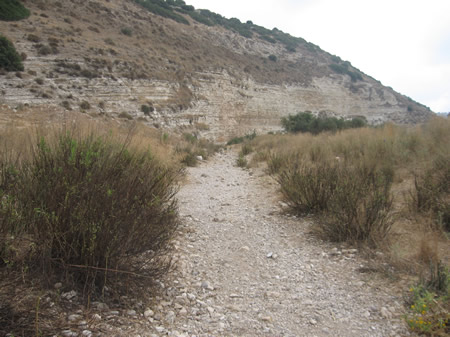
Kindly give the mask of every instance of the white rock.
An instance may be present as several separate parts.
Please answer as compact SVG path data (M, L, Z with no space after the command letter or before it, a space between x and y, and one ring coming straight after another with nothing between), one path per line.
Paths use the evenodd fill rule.
M154 312L150 309L147 309L144 313L144 317L147 318L152 317L154 316Z
M380 311L381 312L381 316L386 319L390 319L392 318L392 314L386 307L382 307Z
M62 294L61 297L65 299L70 300L77 296L77 292L73 290L69 292L67 292Z
M72 322L80 320L82 317L82 316L77 314L73 314L68 316L68 320Z

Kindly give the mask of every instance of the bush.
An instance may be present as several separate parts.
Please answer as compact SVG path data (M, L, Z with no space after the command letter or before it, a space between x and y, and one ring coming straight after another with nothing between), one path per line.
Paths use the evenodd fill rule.
M5 21L15 21L20 20L26 18L30 15L30 11L22 5L22 3L16 0L4 0L0 2L0 20Z
M9 71L23 71L24 69L22 62L21 56L17 52L12 42L5 37L0 34L0 68Z
M144 114L145 115L150 115L150 113L154 111L154 108L151 106L145 105L141 105L141 110Z
M319 224L319 230L328 240L339 242L346 241L354 244L359 243L364 243L372 247L377 247L384 244L393 222L391 211L393 200L390 193L393 177L393 171L389 168L382 169L361 166L359 167L343 167L339 169L335 187L328 204L327 213L323 215L322 220Z
M284 129L288 132L309 132L314 134L318 134L322 132L329 131L333 132L351 128L358 128L367 126L366 120L360 117L355 117L350 120L344 120L343 118L329 117L316 117L309 111L307 112L300 112L295 115L290 115L282 118L281 123Z
M268 56L268 59L271 61L276 62L277 61L277 57L274 55L272 54Z
M124 27L121 29L121 33L127 36L132 36L133 32L131 28L127 27Z
M53 141L41 136L30 160L24 162L19 171L15 185L10 193L15 199L16 212L21 216L21 225L34 248L30 252L30 269L38 269L48 276L67 276L89 291L103 287L111 279L121 275L153 277L164 271L167 266L162 260L168 241L177 226L177 209L174 197L176 189L174 184L180 171L160 164L149 151L145 152L132 149L127 143L119 143L92 133L84 137L73 131L61 131Z
M84 110L89 110L91 107L90 103L86 101L82 101L80 104L80 108Z
M298 158L290 163L279 163L279 166L284 165L285 169L281 170L275 178L280 185L282 194L290 207L298 213L319 212L327 210L329 206L329 202L336 189L336 182L338 174L338 170L337 166L325 161L317 164L310 164ZM272 170L273 171L280 170L280 167Z
M441 153L436 157L431 165L422 173L414 172L414 188L411 194L411 204L414 210L423 213L431 212L432 215L437 224L443 229L450 232L450 156L447 149L443 149Z
M328 160L307 161L302 157L283 164L285 168L275 177L281 188L281 192L291 208L298 213L307 213L311 212L320 215L321 220L318 224L318 231L329 240L338 242L347 241L353 243L364 242L371 246L377 246L386 238L392 224L391 217L392 199L390 195L390 189L393 179L393 170L389 168L379 168L375 165L364 164L363 162L356 164L346 164L338 161L332 162Z

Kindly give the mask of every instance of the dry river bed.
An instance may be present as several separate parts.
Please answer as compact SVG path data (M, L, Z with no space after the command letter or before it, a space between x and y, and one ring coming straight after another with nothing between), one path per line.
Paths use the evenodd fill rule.
M386 279L376 273L362 273L367 263L356 250L322 242L310 234L311 219L288 216L283 211L283 204L279 202L276 183L257 169L245 170L235 166L237 154L230 150L219 154L195 168L188 168L187 181L178 194L182 223L179 235L174 242L176 269L163 281L159 282L160 294L156 296L154 305L149 309L139 301L127 310L116 311L100 303L93 303L93 309L102 310L94 318L98 320L97 329L90 329L89 322L85 330L78 330L77 336L157 336L190 337L225 336L310 337L316 336L369 337L410 336L403 318L404 311L402 294ZM67 331L65 336L76 336Z

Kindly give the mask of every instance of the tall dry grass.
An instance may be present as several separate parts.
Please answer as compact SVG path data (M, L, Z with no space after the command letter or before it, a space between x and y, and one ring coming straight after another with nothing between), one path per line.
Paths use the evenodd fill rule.
M267 135L258 137L250 143L257 154L254 159L267 161L268 171L276 177L284 197L293 210L300 212L311 212L322 215L318 227L330 239L337 241L366 242L376 245L385 241L391 228L394 203L398 204L403 197L400 193L391 193L398 182L411 181L407 201L409 208L402 211L411 215L416 212L430 214L435 225L448 231L449 203L450 124L448 119L436 118L421 126L403 127L388 124L378 128L364 128L333 133L325 133L317 135L305 134Z

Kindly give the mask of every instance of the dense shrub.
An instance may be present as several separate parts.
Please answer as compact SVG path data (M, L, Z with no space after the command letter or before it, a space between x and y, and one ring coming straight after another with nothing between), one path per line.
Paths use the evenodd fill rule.
M319 223L319 230L330 240L340 242L345 241L353 243L365 243L373 248L384 244L393 222L392 215L392 198L390 192L393 179L393 171L389 168L379 169L375 167L355 166L357 167L339 167L335 189L330 199L327 211Z
M1 1L0 2L0 20L5 21L15 21L20 20L26 18L30 15L30 11L26 8L24 7L20 1L16 0L3 0Z
M21 56L17 52L12 42L5 37L0 34L0 68L9 71L23 71L24 69Z
M284 129L289 132L309 132L316 134L326 131L335 131L352 128L358 128L367 126L367 122L363 119L357 117L350 120L346 120L342 118L330 117L316 117L310 112L301 112L294 115L290 115L282 118L281 123Z
M154 110L153 106L145 105L141 105L141 110L144 114L145 115L150 115L150 113L154 111Z
M335 72L339 74L344 74L350 76L351 80L355 82L359 80L363 80L362 75L356 70L353 71L349 69L350 64L348 62L344 62L339 64L335 63L330 64L330 68Z
M152 277L164 271L167 265L162 260L169 239L177 226L177 209L174 197L176 189L174 184L180 171L162 164L150 153L132 149L127 143L118 143L111 139L91 134L82 136L73 131L61 131L53 142L49 137L40 137L30 160L24 161L18 171L14 186L8 190L8 195L15 199L14 210L20 217L20 226L31 244L29 268L41 270L46 276L68 277L86 289L93 290L120 275Z
M160 16L164 17L169 18L183 24L189 25L189 21L182 16L174 12L172 8L169 3L163 0L134 0L134 1L148 10L153 13Z
M280 171L280 168L277 169L279 173L275 178L280 185L281 191L285 199L291 207L298 213L319 212L327 210L329 206L329 202L336 188L338 173L338 166L327 161L316 164L311 164L300 159L296 159L288 163L283 163L284 169Z
M299 213L312 212L320 215L318 226L319 231L329 240L338 242L347 241L353 243L364 242L371 246L377 246L385 239L390 230L392 223L391 211L392 205L392 199L390 195L390 189L393 179L393 172L390 167L380 168L375 164L346 164L338 161L320 160L313 163L301 158L285 163L285 168L276 177L284 197L293 210Z

